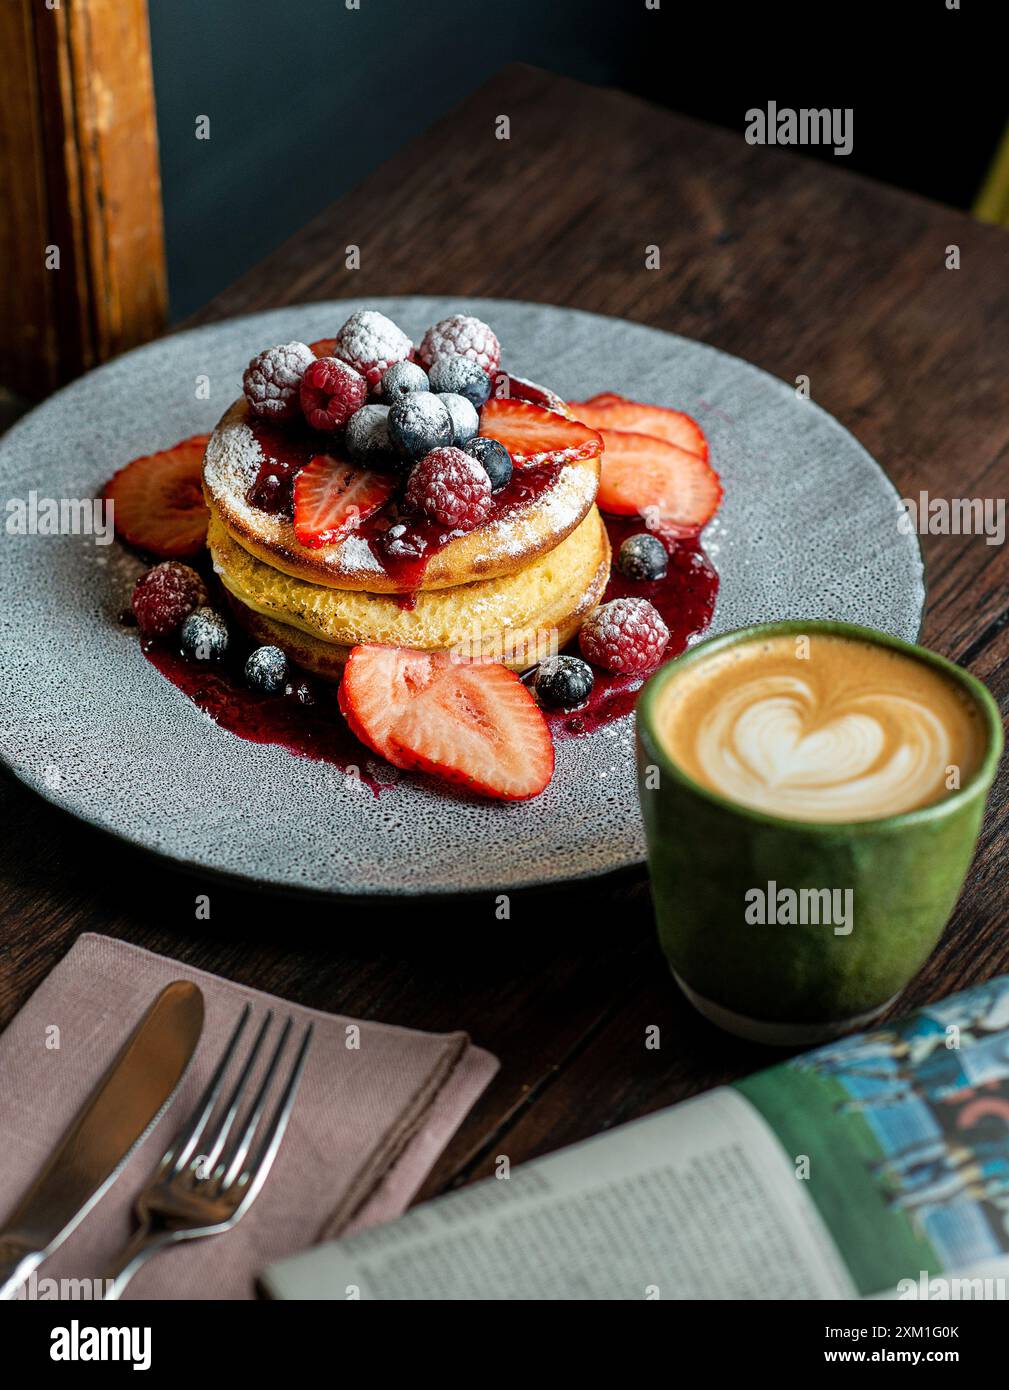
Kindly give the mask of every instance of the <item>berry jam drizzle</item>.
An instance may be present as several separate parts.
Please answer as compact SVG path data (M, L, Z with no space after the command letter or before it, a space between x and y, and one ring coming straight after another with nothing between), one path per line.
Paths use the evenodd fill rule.
M280 745L294 755L331 764L346 772L357 768L355 775L376 794L391 784L381 783L367 772L374 755L352 735L338 707L334 687L292 674L287 693L270 696L252 691L244 682L242 672L244 657L211 665L187 659L175 645L164 640L142 644L145 655L158 671L219 726L253 743ZM297 692L300 687L311 692L312 703L302 703Z
M293 515L293 483L295 474L315 456L327 451L324 437L314 433L304 426L287 425L282 428L264 421L250 422L250 428L260 448L263 457L256 477L246 494L248 503L271 515L283 514L289 518Z
M719 583L718 573L699 542L657 533L669 556L668 574L662 580L636 581L624 577L615 565L622 541L644 530L640 518L604 518L614 559L609 580L602 602L629 596L645 598L656 608L671 633L662 664L684 652L690 638L706 629L712 619ZM587 703L576 711L545 711L554 739L591 733L632 711L645 677L611 674L596 669L593 689ZM569 649L577 655L577 640Z

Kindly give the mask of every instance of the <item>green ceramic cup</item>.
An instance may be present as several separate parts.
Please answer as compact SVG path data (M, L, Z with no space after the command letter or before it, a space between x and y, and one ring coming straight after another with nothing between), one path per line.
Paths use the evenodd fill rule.
M987 798L1003 747L1002 723L996 704L982 683L937 654L870 629L840 622L792 621L751 627L709 639L657 671L645 685L637 705L638 780L659 938L676 980L697 1009L717 1025L751 1040L789 1045L807 1045L868 1024L901 991L931 953L953 909L973 856ZM700 785L674 763L655 735L653 712L665 685L729 645L774 637L830 634L883 644L941 670L973 698L987 732L986 750L978 768L962 787L933 805L881 819L845 823L793 821L748 808ZM748 891L771 884L797 892L841 885L853 891L852 929L843 935L822 924L754 925L744 917Z

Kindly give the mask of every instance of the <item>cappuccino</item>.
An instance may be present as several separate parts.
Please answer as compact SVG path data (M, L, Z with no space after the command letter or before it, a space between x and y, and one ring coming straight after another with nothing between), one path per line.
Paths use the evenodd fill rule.
M655 735L671 759L697 783L739 804L795 821L846 822L878 819L933 804L965 784L982 762L986 745L985 722L968 692L923 659L867 640L823 633L810 636L781 635L734 644L690 665L664 683L653 712Z

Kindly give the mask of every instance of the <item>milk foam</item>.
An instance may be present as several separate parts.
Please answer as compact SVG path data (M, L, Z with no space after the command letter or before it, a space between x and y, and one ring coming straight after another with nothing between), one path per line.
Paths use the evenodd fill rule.
M695 779L734 801L790 819L837 822L879 818L929 804L946 794L950 767L957 767L961 784L981 760L980 720L952 681L915 659L869 643L820 637L813 639L808 659L797 659L792 637L751 644L716 656L667 686L670 699L659 709L658 720L668 751Z

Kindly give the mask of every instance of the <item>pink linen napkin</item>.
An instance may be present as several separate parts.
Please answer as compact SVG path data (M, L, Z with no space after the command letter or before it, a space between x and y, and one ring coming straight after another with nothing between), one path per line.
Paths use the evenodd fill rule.
M201 1041L170 1109L133 1155L109 1192L38 1272L35 1279L97 1280L131 1233L133 1200L202 1090L246 1002L253 1008L242 1042L247 1044L268 1007L276 1017L266 1045L278 1036L278 1020L293 1015L295 1037L312 1021L314 1034L291 1122L269 1178L251 1210L230 1232L160 1252L135 1277L123 1296L140 1299L253 1298L257 1273L266 1265L316 1242L401 1215L466 1114L498 1068L498 1062L461 1033L433 1034L322 1013L295 1005L110 938L85 933L0 1036L0 1225L5 1219L157 993L175 978L194 981L204 994L205 1020ZM348 1029L360 1029L359 1047L348 1047Z

